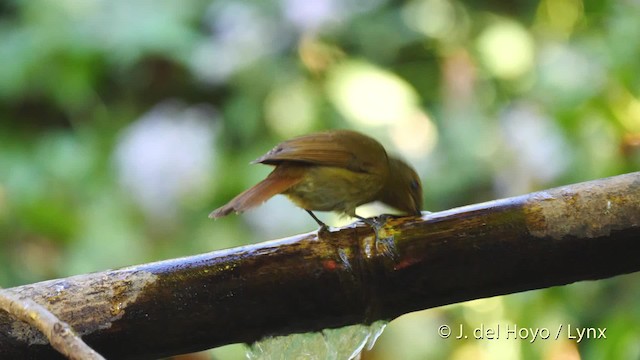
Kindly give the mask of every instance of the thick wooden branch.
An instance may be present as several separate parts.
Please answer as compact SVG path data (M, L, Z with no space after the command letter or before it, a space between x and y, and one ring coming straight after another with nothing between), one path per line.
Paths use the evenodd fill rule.
M267 335L310 331L396 317L407 312L473 299L565 284L582 280L599 279L640 270L640 172L638 172L418 217L389 219L376 240L370 226L358 225L320 233L313 233L200 255L32 284L8 290L44 305L74 328L90 346L108 358L153 358L239 342L250 342ZM55 358L59 356L39 333L0 311L0 358Z

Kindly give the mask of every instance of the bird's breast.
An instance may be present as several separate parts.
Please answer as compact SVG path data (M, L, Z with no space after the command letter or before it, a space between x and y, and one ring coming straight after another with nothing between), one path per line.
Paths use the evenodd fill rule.
M379 175L352 171L340 167L310 166L301 181L284 192L296 205L308 210L341 212L350 215L354 215L356 206L373 201L383 185L383 178Z

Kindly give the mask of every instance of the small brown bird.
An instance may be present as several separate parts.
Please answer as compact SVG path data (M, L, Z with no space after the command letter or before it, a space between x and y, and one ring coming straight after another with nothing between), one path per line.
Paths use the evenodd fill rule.
M267 153L253 162L276 166L274 170L262 181L234 198L228 203L210 213L209 218L219 218L233 212L240 213L259 205L277 194L284 194L295 204L308 212L320 226L326 226L311 211L334 211L367 221L355 213L356 207L369 202L380 201L408 214L420 215L422 204L422 190L420 180L414 169L401 160L388 156L382 145L372 138L357 132L348 130L331 130L297 137L280 143Z

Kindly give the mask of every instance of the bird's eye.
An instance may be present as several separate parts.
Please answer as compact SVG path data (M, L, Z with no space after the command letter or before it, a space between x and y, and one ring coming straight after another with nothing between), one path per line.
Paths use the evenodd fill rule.
M410 187L412 191L417 191L419 189L419 185L418 181L414 180L413 179L410 183Z

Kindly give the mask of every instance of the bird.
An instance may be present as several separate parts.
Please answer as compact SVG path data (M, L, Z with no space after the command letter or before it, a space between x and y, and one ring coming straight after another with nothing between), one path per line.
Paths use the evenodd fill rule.
M293 138L280 143L268 152L252 162L274 166L273 171L262 181L241 193L224 205L211 212L208 216L213 219L222 217L234 212L240 213L258 206L277 194L284 194L296 205L306 211L322 228L326 228L326 224L317 218L313 211L331 211L362 220L374 226L369 220L356 214L356 207L370 202L379 201L409 215L421 215L423 201L421 180L415 170L403 160L388 155L383 146L376 139L352 130L337 129L308 134Z

